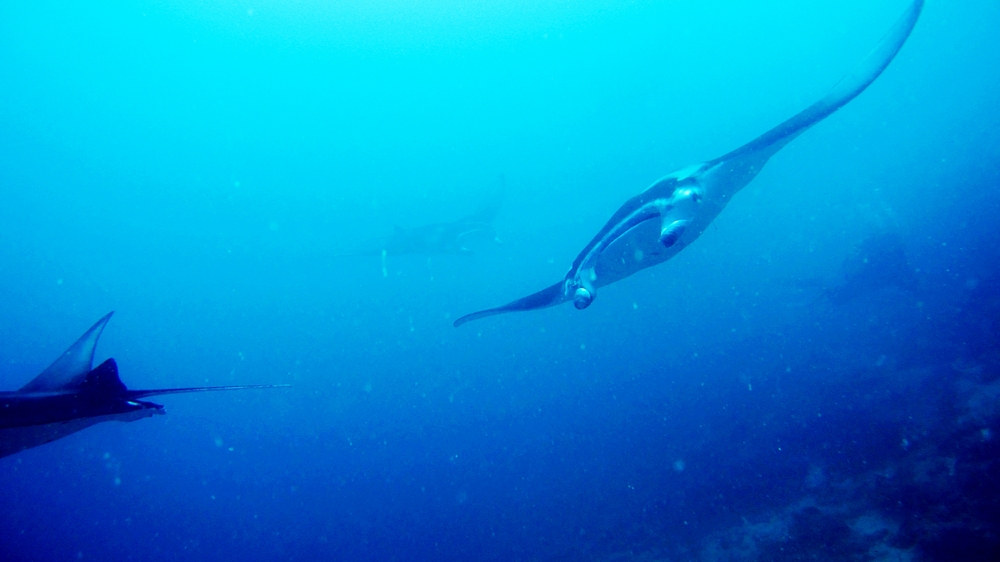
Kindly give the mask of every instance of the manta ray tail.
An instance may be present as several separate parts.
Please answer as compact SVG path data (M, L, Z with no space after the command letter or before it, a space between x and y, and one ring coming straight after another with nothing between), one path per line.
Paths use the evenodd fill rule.
M544 308L560 304L566 300L563 291L563 282L561 281L542 290L499 307L479 311L461 317L454 321L454 326L457 327L468 322L491 316L518 311L524 311Z
M914 0L908 8L874 49L847 75L841 79L827 95L804 110L739 148L712 161L714 163L730 160L756 152L760 152L768 158L809 128L833 113L863 92L889 65L908 38L920 15L925 0Z
M130 390L125 392L129 399L137 399L157 395L184 393L212 391L238 390L251 389L284 388L292 386L288 384L263 384L261 385L246 385L224 386L194 387L145 390Z
M289 387L289 384L277 384L222 386L177 388L142 390L128 390L120 379L116 362L113 358L109 358L88 373L78 386L80 392L84 394L106 396L123 396L129 399L138 399L155 395L210 391L275 388Z

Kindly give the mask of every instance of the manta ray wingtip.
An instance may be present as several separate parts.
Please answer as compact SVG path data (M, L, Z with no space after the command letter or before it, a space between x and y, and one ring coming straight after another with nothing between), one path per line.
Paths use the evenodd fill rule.
M503 311L497 311L493 308L488 310L480 311L468 314L458 318L453 322L453 326L457 328L465 324L474 320L501 313Z
M454 321L453 325L457 327L474 320L507 313L545 308L559 304L568 300L563 291L563 282L560 281L542 290L499 307L483 310L462 316Z

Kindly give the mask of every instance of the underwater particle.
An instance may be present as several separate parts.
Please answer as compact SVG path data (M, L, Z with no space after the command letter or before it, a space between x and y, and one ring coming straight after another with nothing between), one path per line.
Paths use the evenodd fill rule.
M910 442L907 438L903 438L901 442L901 446L904 451L908 450L910 446Z
M214 439L214 443L216 447L222 447L223 445L223 440L220 438L222 437L217 437Z
M673 466L672 464L674 470L679 473L684 471L685 467L685 462L681 459L677 459L679 460L674 461Z
M635 302L633 302L632 306L634 310L637 310L638 308L638 304Z
M586 344L581 344L580 347L581 350L585 350L586 348Z
M56 285L58 286L63 284L64 280L61 278L60 278L56 280Z
M980 434L983 441L991 441L992 439L992 433L990 429L991 428L984 428L980 430Z
M121 484L121 478L116 476L113 481L113 484L116 486L120 486Z

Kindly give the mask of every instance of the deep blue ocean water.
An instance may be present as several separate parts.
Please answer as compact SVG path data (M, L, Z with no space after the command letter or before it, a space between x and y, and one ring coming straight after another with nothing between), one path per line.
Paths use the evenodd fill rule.
M292 388L161 397L169 414L130 423L108 423L0 460L0 560L246 561L295 560L675 561L680 560L994 560L1000 550L1000 46L1000 4L992 0L931 0L899 56L865 93L783 149L692 246L673 259L606 288L584 312L567 305L451 327L458 316L513 300L559 280L580 250L622 202L678 167L727 153L815 101L870 50L908 4L905 0L806 3L787 0L559 1L161 1L69 3L42 1L0 4L0 389L15 390L36 375L97 319L115 309L98 348L98 360L114 356L131 388L286 383ZM342 257L360 244L402 228L458 219L480 209L502 186L503 205L494 223L500 243L468 255L424 254ZM905 253L905 269L893 271L873 245Z

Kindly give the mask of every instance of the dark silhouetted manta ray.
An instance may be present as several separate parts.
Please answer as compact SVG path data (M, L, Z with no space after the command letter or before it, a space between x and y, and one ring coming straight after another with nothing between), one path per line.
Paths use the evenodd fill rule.
M591 304L598 289L670 259L697 239L734 196L756 177L769 158L798 136L859 95L878 77L894 58L909 36L923 8L924 0L915 0L871 53L823 98L799 113L743 146L718 158L682 168L657 181L643 192L626 201L577 256L564 279L545 289L502 306L477 312L461 317L454 322L455 326L492 315L550 307L572 300L576 308L583 309Z
M109 313L96 323L49 367L19 390L0 392L0 458L59 439L96 424L107 421L132 421L165 413L162 405L140 400L153 395L206 391L284 387L289 385L260 385L178 388L149 390L128 390L119 377L115 359L109 359L92 369L95 350L99 337L113 313Z

